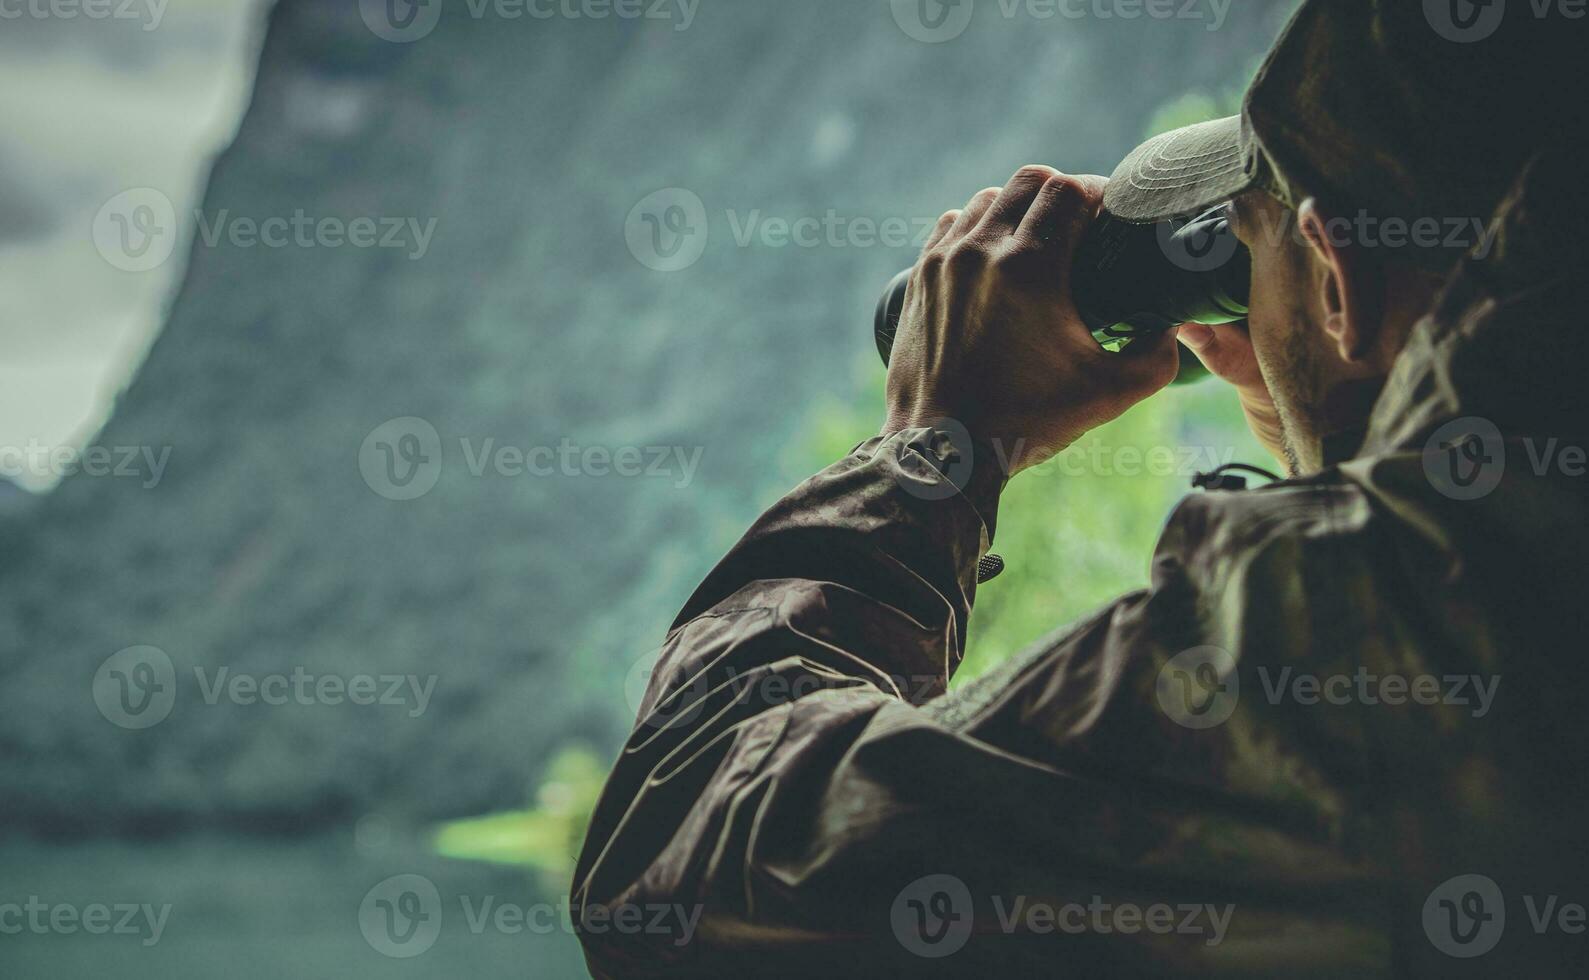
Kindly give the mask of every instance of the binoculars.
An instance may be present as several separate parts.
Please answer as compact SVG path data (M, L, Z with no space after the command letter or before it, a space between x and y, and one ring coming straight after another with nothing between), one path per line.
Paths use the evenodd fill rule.
M1189 220L1136 225L1104 212L1087 232L1074 257L1070 286L1075 306L1097 342L1108 351L1123 352L1138 339L1155 337L1183 323L1222 324L1246 318L1250 293L1251 256L1230 227L1231 205L1227 203ZM890 358L912 271L904 270L889 285L877 307L874 328L878 350L886 365ZM1196 356L1183 347L1177 385L1201 379L1208 373Z

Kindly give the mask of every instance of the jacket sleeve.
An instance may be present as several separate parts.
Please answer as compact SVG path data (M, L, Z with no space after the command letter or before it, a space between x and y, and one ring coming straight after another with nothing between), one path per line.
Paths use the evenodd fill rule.
M1133 595L1055 640L1017 676L1002 678L976 709L945 710L940 699L962 654L979 558L989 546L1000 482L985 475L998 461L979 458L970 478L950 482L927 429L873 441L803 485L766 513L693 595L667 638L636 724L598 805L576 870L572 916L596 976L721 976L954 972L1052 962L1056 937L1076 964L1126 975L1206 960L1254 866L1257 847L1269 882L1350 874L1331 854L1327 833L1279 807L1212 811L1184 786L1214 768L1206 744L1153 708L1155 676L1172 648L1192 641L1198 616L1176 568L1159 567L1153 590ZM1136 929L1140 941L1124 947L1080 909L1134 907L1207 911L1202 931ZM1035 899L1078 911L1068 925L1027 921L1022 910ZM1216 837L1247 843L1185 855L1199 822L1218 822ZM1185 780L1128 778L1185 767Z

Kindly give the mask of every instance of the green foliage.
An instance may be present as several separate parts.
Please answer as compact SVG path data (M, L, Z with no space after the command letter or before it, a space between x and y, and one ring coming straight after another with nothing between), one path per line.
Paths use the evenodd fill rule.
M436 829L431 840L434 850L445 857L527 867L540 873L553 890L565 886L605 778L606 768L593 749L582 743L573 743L561 749L548 765L533 807L476 818L446 822Z

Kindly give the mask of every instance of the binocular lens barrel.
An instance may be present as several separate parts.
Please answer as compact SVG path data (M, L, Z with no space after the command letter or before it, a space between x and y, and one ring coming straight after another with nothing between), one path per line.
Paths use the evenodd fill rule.
M1083 320L1099 344L1111 351L1122 351L1136 339L1155 336L1186 322L1217 324L1238 321L1247 315L1250 290L1250 255L1230 228L1230 205L1226 203L1190 221L1132 225L1105 212L1089 230L1077 251L1072 272L1072 296ZM876 309L874 331L880 355L889 362L913 269L903 271L889 284ZM1201 379L1207 372L1195 356L1183 348L1179 384Z

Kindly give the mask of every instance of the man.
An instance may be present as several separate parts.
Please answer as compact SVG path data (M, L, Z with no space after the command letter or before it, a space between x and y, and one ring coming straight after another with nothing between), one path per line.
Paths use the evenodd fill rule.
M637 723L596 811L575 880L576 921L599 976L942 975L1569 976L1584 973L1589 740L1580 670L1589 618L1585 435L1589 435L1589 265L1580 121L1561 116L1586 36L1582 20L1517 2L1482 41L1438 29L1441 9L1489 16L1486 4L1307 0L1252 85L1242 116L1155 138L1106 182L1031 166L942 218L915 272L890 371L884 432L774 506L697 590L672 629ZM1096 348L1057 276L1100 208L1141 223L1194 213L1228 199L1254 262L1249 325L1182 328L1180 338L1236 389L1256 433L1288 462L1292 479L1259 490L1191 496L1172 514L1154 559L1150 584L953 696L942 696L964 649L968 617L1005 482L1166 385L1176 371L1174 339L1120 356Z

